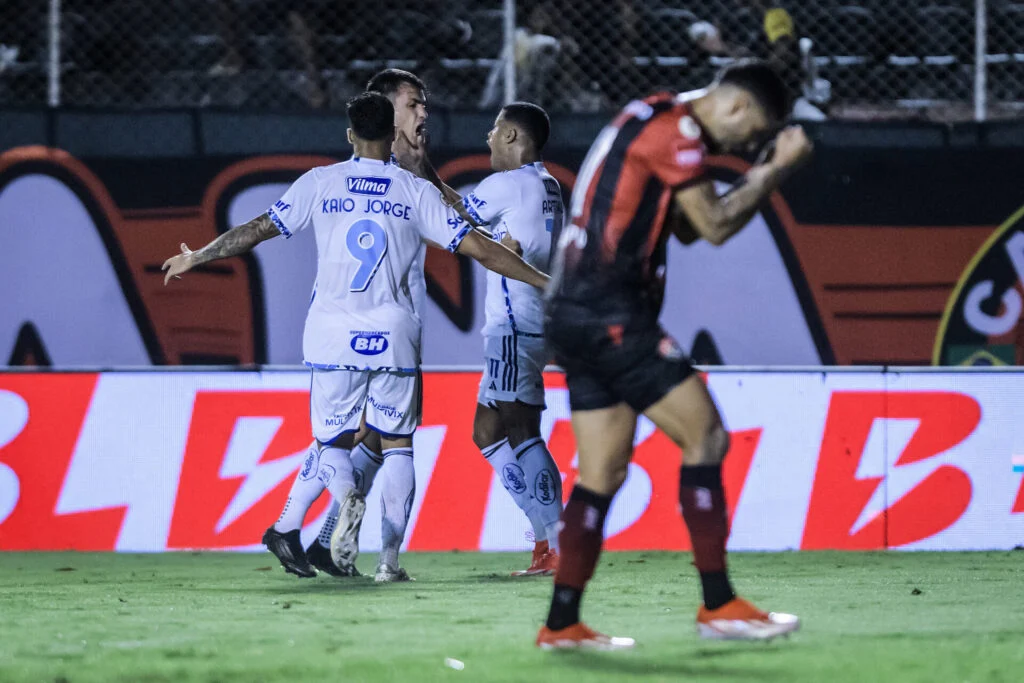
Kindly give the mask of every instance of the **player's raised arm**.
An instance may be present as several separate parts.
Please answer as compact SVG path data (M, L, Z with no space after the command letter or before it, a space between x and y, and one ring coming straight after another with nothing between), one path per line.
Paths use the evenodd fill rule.
M474 230L466 234L456 249L457 253L465 255L475 260L487 269L511 279L521 281L540 289L545 289L549 281L549 277L526 262L512 250Z
M699 236L716 245L722 244L746 225L756 212L759 206L782 182L791 172L809 158L813 150L812 144L801 127L792 125L780 132L775 141L775 155L770 161L752 167L734 189L722 196L718 196L710 180L679 190L673 199Z
M312 224L313 210L316 201L317 185L316 168L299 177L267 212L242 225L235 227L221 235L202 248L194 252L189 250L186 244L181 243L181 252L165 261L161 268L166 272L164 285L173 277L178 278L196 266L215 260L237 256L252 249L261 242L280 235L289 238L295 233Z
M166 260L162 266L162 270L166 271L164 283L166 285L172 277L177 278L197 266L214 260L232 257L247 252L261 242L281 234L268 214L263 214L246 223L235 227L221 235L197 251L191 251L184 242L180 245L181 253Z

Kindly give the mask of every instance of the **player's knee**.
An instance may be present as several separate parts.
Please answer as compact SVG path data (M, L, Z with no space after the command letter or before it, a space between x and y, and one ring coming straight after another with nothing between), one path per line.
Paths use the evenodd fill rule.
M526 442L532 439L540 437L540 430L534 427L530 424L518 423L520 424L506 425L506 431L510 445L513 449Z
M500 441L505 435L502 430L496 427L491 421L475 420L473 430L472 438L477 448L482 450Z
M699 460L688 464L701 465L717 465L722 463L730 445L730 436L721 423L715 423L706 433L700 447L695 450Z
M608 471L606 476L608 488L611 493L617 492L624 483L628 473L628 462L620 465L616 465Z

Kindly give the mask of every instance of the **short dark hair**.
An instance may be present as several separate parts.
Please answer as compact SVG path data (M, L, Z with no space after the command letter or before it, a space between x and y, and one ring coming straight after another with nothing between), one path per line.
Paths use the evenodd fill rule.
M779 73L765 61L749 59L736 62L723 68L716 77L713 85L726 84L740 88L750 93L765 110L767 114L776 120L784 120L789 115L791 104L790 92Z
M549 138L550 132L550 120L545 110L536 104L525 102L515 102L504 106L502 110L505 120L515 125L524 131L530 138L538 151L542 150Z
M364 140L373 141L382 140L393 134L395 113L392 103L384 96L378 93L366 92L351 98L347 104L347 112L349 124L356 136Z
M377 73L370 79L366 86L366 91L381 94L387 97L393 96L404 83L419 89L425 94L427 90L425 84L419 77L409 71L393 68L388 68Z

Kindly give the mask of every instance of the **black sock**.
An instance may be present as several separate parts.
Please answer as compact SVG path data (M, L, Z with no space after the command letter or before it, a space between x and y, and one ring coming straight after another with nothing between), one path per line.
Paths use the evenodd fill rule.
M583 591L574 587L555 584L552 601L546 625L550 630L560 630L579 622L579 613L580 603Z
M720 607L735 598L735 594L725 571L718 571L714 572L700 572L705 607L712 610Z

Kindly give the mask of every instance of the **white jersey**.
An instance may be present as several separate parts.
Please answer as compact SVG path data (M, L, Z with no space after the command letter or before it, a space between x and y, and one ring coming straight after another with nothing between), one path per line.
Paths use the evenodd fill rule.
M313 169L301 176L267 212L285 238L311 226L315 232L318 256L318 272L306 320L303 341L305 364L314 368L360 370L415 370L420 364L421 323L410 284L417 275L422 280L424 240L454 251L472 227L444 202L437 188L392 163L355 157L348 161Z
M551 253L551 238L554 230L560 230L564 212L559 184L547 171L540 161L513 170L493 174L482 181L463 201L464 208L479 223L488 225L495 240L499 241L507 234L520 243L525 261L539 270L548 272ZM539 335L543 333L543 292L525 283L508 279L494 272L487 272L486 319L483 335L505 334L509 332Z

